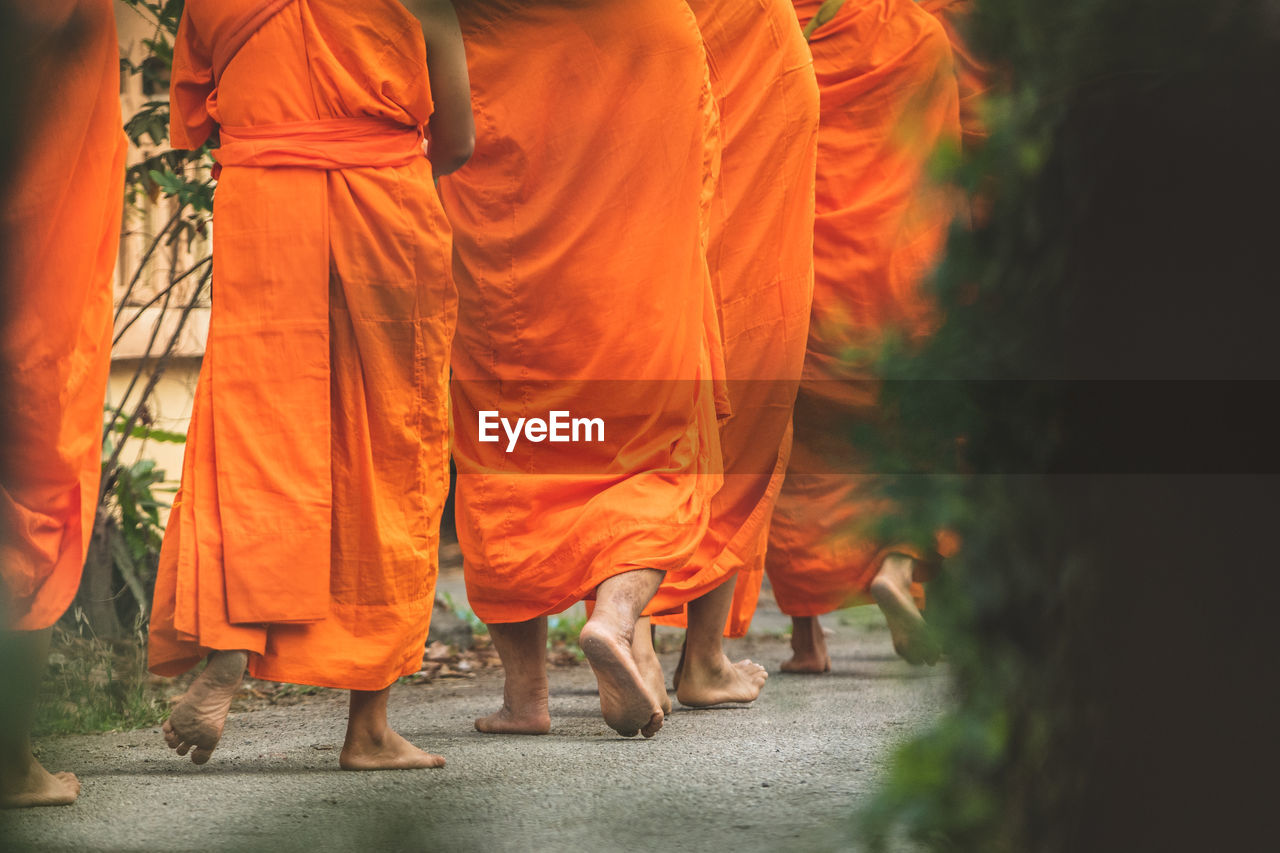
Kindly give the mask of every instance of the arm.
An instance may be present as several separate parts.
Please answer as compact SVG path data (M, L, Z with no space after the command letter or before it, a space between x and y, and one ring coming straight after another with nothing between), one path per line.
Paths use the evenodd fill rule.
M429 158L436 177L456 171L465 164L473 152L475 136L468 73L462 36L454 9L449 0L401 0L404 6L420 20L426 42L428 72L434 109L429 124Z
M175 41L170 86L170 143L175 149L197 150L206 142L217 127L208 111L207 100L215 86L210 53L195 32L188 10L183 13Z

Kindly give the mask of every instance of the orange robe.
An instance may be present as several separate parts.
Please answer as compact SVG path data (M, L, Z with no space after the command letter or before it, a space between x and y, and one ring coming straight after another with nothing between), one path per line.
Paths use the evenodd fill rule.
M254 677L374 691L419 668L434 596L439 518L447 492L447 358L457 307L450 269L450 234L420 142L432 109L420 23L396 0L350 4L339 0L187 0L177 43L172 81L172 143L197 148L218 128L221 171L215 207L213 318L189 433L181 485L163 545L151 623L150 666L158 674L184 672L211 649L247 649Z
M513 623L555 613L592 594L610 576L638 568L679 569L689 561L708 530L711 497L721 483L716 422L724 369L705 254L707 220L718 156L715 114L701 41L692 12L682 3L665 0L480 0L457 6L468 56L478 139L468 166L441 181L441 190L455 233L460 312L453 353L454 453L458 471L456 515L471 608L486 623ZM478 418L485 412L545 420L553 410L602 421L602 441L525 441L507 453L508 441L485 443Z
M976 56L968 46L966 38L966 26L974 8L973 0L920 0L921 7L935 16L943 26L951 45L958 84L959 110L964 147L978 146L988 135L982 113L982 98L990 88L991 69Z
M713 501L711 525L690 566L668 574L652 605L657 613L701 596L737 572L734 603L725 629L729 636L742 636L750 625L763 575L768 525L789 459L791 414L804 357L813 287L812 250L819 97L812 59L788 0L688 0L702 32L721 120L722 160L708 255L719 308L732 415L721 429L725 482ZM658 623L683 625L681 618L658 617Z
M112 3L107 0L64 0L31 6L24 14L54 29L67 24L75 45L34 44L25 85L34 116L26 121L26 148L0 206L4 274L9 296L0 316L0 362L5 366L4 467L0 493L0 626L23 630L46 629L62 615L76 594L93 527L100 479L104 399L109 370L112 333L112 281L120 234L126 142L122 129L119 96L119 55Z
M886 552L901 552L931 563L934 556L897 543L877 541L872 525L893 508L877 498L871 478L860 475L869 464L848 441L851 432L877 419L877 388L872 366L876 349L889 333L911 339L927 334L934 318L922 284L940 256L953 207L945 190L929 186L924 176L928 158L940 143L959 144L958 98L949 43L939 22L911 0L850 0L809 39L821 93L815 236L815 292L804 378L796 404L793 454L770 529L767 572L781 610L792 616L814 616L869 599L867 590ZM793 0L802 25L816 13L821 0Z

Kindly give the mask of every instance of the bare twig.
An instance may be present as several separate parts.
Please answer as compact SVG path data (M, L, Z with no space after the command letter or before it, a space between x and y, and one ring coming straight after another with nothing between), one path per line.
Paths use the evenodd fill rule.
M151 257L159 246L162 240L176 224L185 210L185 206L179 203L176 211L163 228L159 231L151 242L137 266L121 298L120 305L115 314L115 321L118 321L127 304L130 297L146 269Z
M211 277L212 271L210 266L204 272L186 304L183 308L175 328L163 352L156 361L146 385L141 392L139 402L123 425L115 429L122 434L122 440L115 443L112 453L107 462L105 471L114 471L122 454L126 438L130 435L144 411L151 394L166 370L192 311L198 304L202 294ZM101 505L108 479L104 478L102 490L99 495L99 505ZM118 422L123 406L123 401L112 421L112 426ZM144 366L139 365L139 374Z
M213 261L211 256L206 256L176 278L162 290L158 292L149 300L137 308L137 313L118 329L113 340L113 346L118 344L127 330L139 320L144 312L166 296L182 282Z

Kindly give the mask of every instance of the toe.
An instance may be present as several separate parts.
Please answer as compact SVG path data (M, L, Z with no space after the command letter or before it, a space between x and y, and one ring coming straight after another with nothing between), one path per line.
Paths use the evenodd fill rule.
M212 750L196 747L191 753L191 759L193 764L200 765L207 763L210 759L212 754Z

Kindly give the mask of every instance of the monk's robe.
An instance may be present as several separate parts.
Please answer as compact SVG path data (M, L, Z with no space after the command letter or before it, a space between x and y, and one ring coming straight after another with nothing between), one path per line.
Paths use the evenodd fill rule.
M472 87L478 142L467 167L441 180L441 193L455 233L455 271L461 306L452 357L454 455L457 468L456 515L470 605L485 623L514 623L554 613L586 598L607 578L635 569L674 570L686 565L707 534L711 497L721 483L716 419L723 403L723 366L706 255L707 221L719 151L714 104L696 20L684 3L667 0L478 0L458 6ZM502 428L499 441L486 441L480 417L548 419L556 411L600 422L601 430L560 441L541 431L512 443Z
M450 234L421 145L432 108L421 24L396 0L352 4L335 0L187 0L176 46L171 88L173 145L195 149L219 132L211 330L197 388L179 492L163 542L151 624L150 667L162 675L184 671L213 649L246 649L254 677L374 691L419 668L434 596L439 518L447 492L447 358L457 306L450 275Z
M958 85L960 122L965 149L979 144L988 136L982 113L983 96L990 89L991 69L968 47L966 29L974 8L973 0L920 0L920 6L935 16L942 25L951 45Z
M814 248L815 290L804 376L796 404L792 458L771 526L766 569L779 605L789 616L808 617L869 600L868 588L886 554L897 551L933 565L936 555L902 543L880 541L875 524L894 509L877 496L868 461L849 438L857 429L879 424L878 387L872 364L888 334L910 341L927 335L934 320L924 281L938 260L953 209L949 193L926 182L927 159L940 143L959 144L959 123L956 84L947 37L937 20L911 0L847 0L832 19L814 31L810 40L821 95ZM821 0L793 0L802 26L817 12Z
M819 95L811 57L788 0L688 0L702 32L720 119L723 149L708 257L717 298L732 414L721 430L725 484L713 500L711 526L689 566L668 574L653 604L656 612L683 605L738 574L734 603L725 629L729 636L742 636L749 626L763 575L767 528L789 458L791 413L804 359L812 294L813 186L816 158ZM658 623L684 625L683 615L657 618Z
M100 480L104 398L109 370L112 332L112 281L120 234L126 147L119 100L119 51L111 0L60 0L32 5L22 13L38 31L66 33L33 46L28 70L24 149L0 208L7 300L0 321L0 362L5 366L4 467L0 497L0 627L34 631L54 624L76 594L93 527Z

